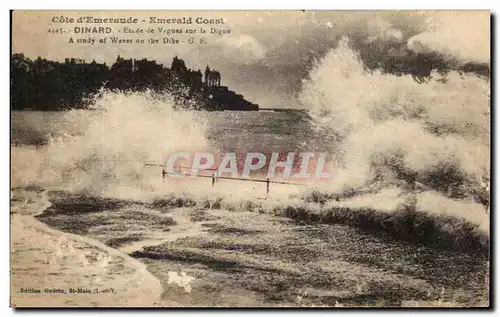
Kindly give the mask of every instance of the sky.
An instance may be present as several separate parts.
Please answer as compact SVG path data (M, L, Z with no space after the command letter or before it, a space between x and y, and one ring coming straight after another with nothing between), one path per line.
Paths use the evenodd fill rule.
M416 52L439 52L450 58L462 62L490 63L490 13L485 11L285 11L80 11L14 11L12 19L12 53L22 53L33 59L39 56L52 60L63 61L65 57L81 58L89 61L106 62L109 66L115 61L118 54L125 58L144 58L153 59L169 68L174 55L184 59L188 68L204 70L207 64L222 73L222 84L263 107L299 107L295 98L314 61L319 59L336 46L339 39L349 35L360 50L369 50L365 55L376 60L382 54L404 55L409 50ZM52 18L61 16L77 18L90 15L96 17L134 17L147 20L152 16L164 18L181 17L224 19L224 24L214 27L232 30L229 35L206 37L208 43L203 45L177 44L124 44L120 45L104 44L68 44L69 35L49 33L49 29L72 29L79 24L53 23ZM181 29L198 25L167 25L140 23L140 28L157 27ZM134 35L116 34L118 27L112 24L114 34L125 37L149 39L149 35ZM80 34L78 38L89 38L88 34ZM179 36L171 35L180 38L190 38L186 35ZM110 35L90 35L94 37L102 37Z

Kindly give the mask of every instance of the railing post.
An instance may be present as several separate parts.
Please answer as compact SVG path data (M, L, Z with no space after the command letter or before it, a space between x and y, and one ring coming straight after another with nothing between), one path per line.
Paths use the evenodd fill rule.
M269 192L270 186L270 182L269 178L267 178L266 183L266 196Z
M212 178L212 187L214 187L216 178L215 175L215 173L213 173Z

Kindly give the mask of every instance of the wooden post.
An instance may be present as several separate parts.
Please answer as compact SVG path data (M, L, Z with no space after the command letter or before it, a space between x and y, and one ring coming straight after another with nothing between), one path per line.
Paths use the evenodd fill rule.
M266 183L266 196L269 192L270 186L270 182L269 178L267 178Z
M212 178L212 187L214 187L216 179L215 173L213 173Z

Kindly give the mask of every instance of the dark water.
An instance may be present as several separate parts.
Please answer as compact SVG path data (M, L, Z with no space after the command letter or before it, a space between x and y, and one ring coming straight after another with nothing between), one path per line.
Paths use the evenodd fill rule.
M224 111L222 112L199 112L194 114L200 121L208 122L208 128L205 135L214 148L222 152L233 152L256 151L265 153L270 152L321 151L330 152L332 148L332 141L323 135L316 133L308 114L303 111L274 112L268 111ZM11 117L11 136L12 142L31 144L38 141L46 141L48 134L55 136L63 134L77 135L82 133L88 125L88 117L76 115L72 116L67 112L13 111Z
M302 111L276 112L258 111L260 112L230 112L215 112L207 114L209 124L209 128L207 132L207 137L212 143L214 147L226 152L238 152L245 151L268 152L323 151L331 150L331 141L315 132L309 117L307 113Z

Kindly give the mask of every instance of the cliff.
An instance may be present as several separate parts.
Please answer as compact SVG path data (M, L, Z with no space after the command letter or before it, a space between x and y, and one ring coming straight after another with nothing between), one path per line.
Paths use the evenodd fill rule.
M11 59L11 110L35 110L44 111L85 107L85 98L104 88L116 90L124 90L139 91L149 89L159 92L166 92L173 94L179 104L196 110L218 111L223 110L258 110L258 106L244 99L242 95L236 93L221 85L221 74L207 67L204 77L200 70L195 71L187 68L183 60L175 57L170 68L165 67L155 61L144 59L125 59L119 56L111 67L94 61L87 63L83 60L72 58L66 58L64 63L39 58L33 61L21 54L14 54Z

